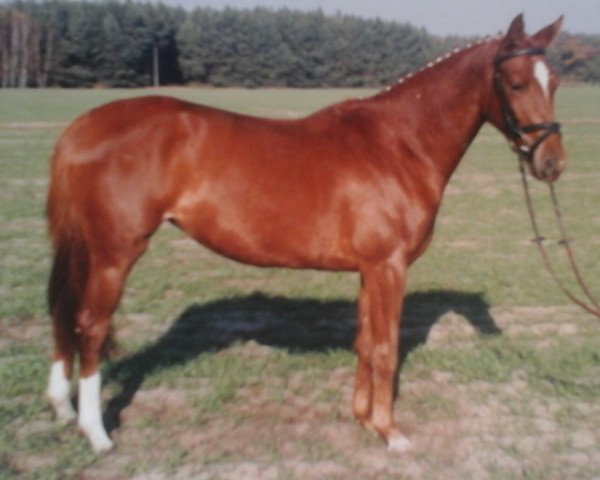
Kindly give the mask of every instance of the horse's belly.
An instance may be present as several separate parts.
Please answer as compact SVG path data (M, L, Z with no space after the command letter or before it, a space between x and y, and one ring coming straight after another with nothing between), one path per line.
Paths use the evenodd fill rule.
M292 212L273 214L265 210L255 210L242 207L228 208L227 204L218 205L204 202L189 211L176 213L170 216L170 220L203 245L222 255L239 262L259 266L353 271L357 269L356 261L340 239L336 226L324 218L318 219L308 216L303 219L296 218L297 213Z

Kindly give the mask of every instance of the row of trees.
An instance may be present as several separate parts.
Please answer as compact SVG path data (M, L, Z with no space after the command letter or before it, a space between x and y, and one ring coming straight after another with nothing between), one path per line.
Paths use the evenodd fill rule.
M40 3L30 0L0 6L0 77L2 87L44 86L85 87L101 84L108 86L142 86L152 84L154 76L161 76L163 83L176 84L183 81L179 63L176 35L186 16L185 10L157 4L146 4L119 1L99 2L50 0ZM153 58L158 58L160 69L156 73L153 68Z
M50 40L51 35L46 24L33 20L25 13L19 10L1 11L0 18L0 71L1 79L0 84L3 88L12 87L24 87L34 84L38 86L47 86L48 74L51 67L52 49L54 42Z
M222 12L198 9L187 16L178 32L177 38L180 51L180 65L186 81L220 85L241 85L250 87L266 85L311 87L324 86L358 86L385 83L423 64L432 54L431 40L426 33L409 26L345 16L327 17L320 12L306 13L284 10L274 12L264 9L241 11L227 9Z
M111 0L101 2L54 0L19 0L0 7L0 87L43 87L47 86L86 87L97 85L128 87L161 84L198 83L219 86L281 86L304 87L337 86L370 86L388 83L406 73L417 69L434 55L449 47L449 39L436 38L409 25L379 20L368 20L344 15L326 16L320 11L305 13L285 9L276 11L262 8L247 10L197 8L191 12L161 4ZM560 72L580 81L600 82L600 36L576 36L563 34L552 53ZM463 39L453 38L454 43L462 43Z

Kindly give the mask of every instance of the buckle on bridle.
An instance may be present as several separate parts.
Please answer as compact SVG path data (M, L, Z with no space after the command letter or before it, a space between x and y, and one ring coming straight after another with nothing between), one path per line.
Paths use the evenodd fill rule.
M513 151L521 156L528 158L532 157L535 151L542 142L551 135L556 134L560 135L561 125L557 122L544 122L546 123L532 124L521 127L518 130L518 137L513 137ZM517 145L516 140L523 140L523 134L530 133L534 133L536 132L541 132L541 134L534 139L532 143L528 145L526 144Z
M512 151L517 154L518 154L520 158L529 158L533 153L529 146L528 146L524 144L518 145L513 141L511 147Z

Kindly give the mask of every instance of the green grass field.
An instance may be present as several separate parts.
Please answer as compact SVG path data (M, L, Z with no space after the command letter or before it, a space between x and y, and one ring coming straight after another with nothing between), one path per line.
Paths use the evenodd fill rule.
M44 300L50 260L44 215L49 153L62 128L85 109L117 98L148 94L154 90L32 91L0 91L0 478L199 478L206 479L477 478L596 478L600 469L600 321L571 306L549 279L533 243L514 156L499 133L486 126L470 149L448 187L430 250L411 268L402 336L403 359L397 415L416 448L408 457L390 457L381 442L354 424L350 412L354 359L351 349L358 278L353 274L252 268L220 258L193 243L171 226L162 228L132 274L115 320L118 355L104 367L106 419L118 449L97 459L73 426L56 425L43 397L52 338ZM556 187L582 270L593 292L600 296L600 88L579 86L560 89L556 106L571 164ZM341 99L372 93L364 90L232 90L160 89L162 93L260 116L297 117ZM544 185L535 184L534 193L551 252L567 282L572 285L558 245Z

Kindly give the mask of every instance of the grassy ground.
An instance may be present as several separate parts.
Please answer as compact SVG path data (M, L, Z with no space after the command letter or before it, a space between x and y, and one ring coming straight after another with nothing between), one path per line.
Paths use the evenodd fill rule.
M43 399L51 341L44 300L49 261L43 210L47 185L48 155L59 132L75 115L99 103L151 91L0 91L0 451L0 478L197 478L206 479L597 478L600 471L600 323L570 305L550 281L532 244L515 162L503 139L489 127L482 131L449 184L431 249L411 270L402 338L402 382L396 411L415 448L404 457L389 456L380 441L356 426L350 415L354 360L350 347L353 334L357 276L349 274L263 269L238 265L207 252L172 228L164 227L134 271L115 321L121 353L104 367L106 419L118 449L105 457L95 458L73 426L56 425ZM572 163L557 187L582 268L593 292L600 294L600 266L597 253L600 242L600 176L597 157L600 150L600 88L572 87L561 90L557 110ZM219 90L167 89L165 93L248 113L280 117L296 117L337 100L369 92L344 90ZM556 238L542 186L536 184L535 195L548 237ZM550 246L553 255L561 262L557 246Z

